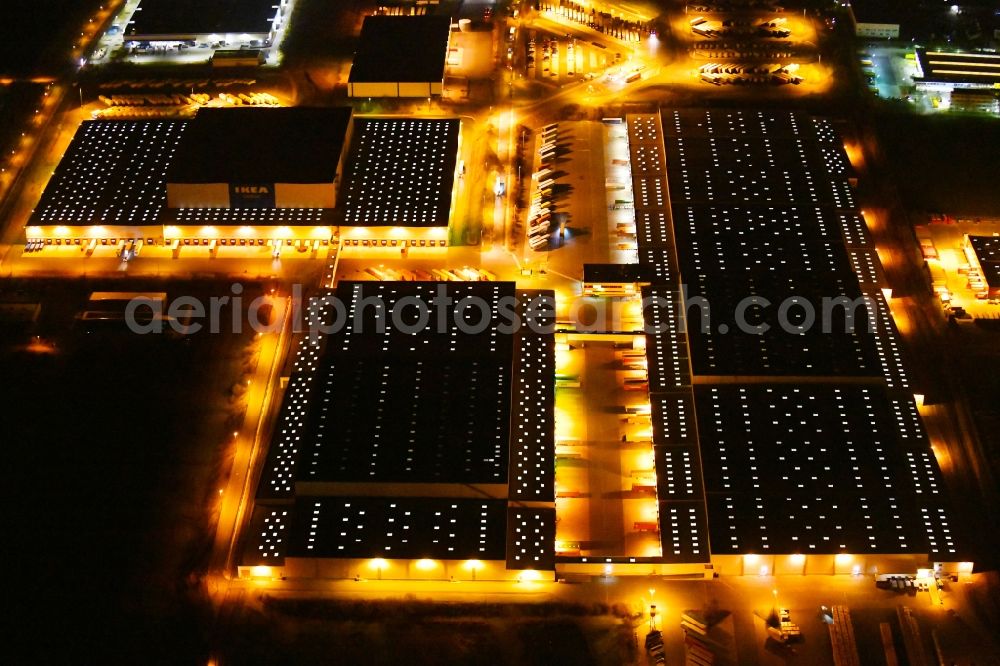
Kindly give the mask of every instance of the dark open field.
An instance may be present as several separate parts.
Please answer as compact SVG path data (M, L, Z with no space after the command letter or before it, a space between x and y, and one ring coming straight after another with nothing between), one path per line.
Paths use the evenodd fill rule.
M996 119L947 115L925 116L909 113L884 112L876 118L877 132L888 162L896 172L896 182L905 205L909 209L967 217L1000 215L1000 149L1000 123Z
M555 666L566 664L582 666L614 666L635 661L633 632L628 623L608 612L612 609L573 605L537 604L439 604L402 600L392 602L338 601L294 602L265 597L255 609L245 603L227 634L221 656L228 662L242 664L300 663L327 663L373 666L380 664L426 665Z
M5 0L2 5L0 25L0 76L24 76L34 74L52 74L52 70L66 66L74 32L100 4L100 0Z
M12 157L11 151L19 148L22 132L32 131L33 127L31 120L35 110L39 108L45 92L45 86L37 84L25 83L14 83L7 86L0 86L0 167L9 168Z
M5 595L13 624L8 625L2 649L8 664L30 657L36 663L204 663L209 613L201 582L214 528L215 502L227 462L223 445L242 406L227 394L240 375L252 335L137 336L114 324L90 333L75 318L93 289L166 290L170 295L224 293L228 285L91 284L55 282L0 283L0 299L41 302L41 316L35 324L0 323L0 372L3 388L0 403L0 440L3 444L2 484L6 500L2 526L9 573L15 582ZM25 343L41 335L41 343L28 350Z

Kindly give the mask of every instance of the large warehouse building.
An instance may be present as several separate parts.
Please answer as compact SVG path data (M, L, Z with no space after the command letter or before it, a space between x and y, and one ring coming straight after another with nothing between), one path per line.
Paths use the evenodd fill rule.
M288 19L294 0L140 0L128 21L124 34L126 41L137 42L175 42L196 41L231 45L248 44L253 41L270 44Z
M345 248L394 245L406 241L412 245L437 244L444 245L447 240L447 228L452 212L460 143L460 120L454 119L357 118L355 124L342 191L342 219L338 219Z
M26 229L27 240L49 244L102 242L162 237L161 217L166 205L165 175L189 126L187 121L128 122L124 121L85 121L81 125L42 194Z
M271 109L202 109L193 120L133 121L84 121L46 188L26 229L26 239L50 245L120 244L134 241L175 246L261 245L344 242L346 247L446 247L460 137L459 119L353 118L349 108L299 108Z
M991 53L949 52L930 50L923 48L916 48L918 74L913 78L918 89L942 91L963 90L972 90L995 91L1000 85L1000 55Z
M976 287L980 292L985 291L988 298L1000 298L1000 237L992 236L984 236L966 235L964 239L964 250L971 266L975 268L975 274L968 275L970 286Z
M250 575L261 565L289 577L454 579L509 580L551 576L554 569L554 336L542 328L553 323L551 293L516 290L513 283L341 282L334 295L344 305L345 323L328 336L302 342L258 490L256 507L247 538L241 572ZM521 325L516 332L503 331L500 307L515 300L523 323L531 306L541 311L533 326ZM432 321L419 325L417 300L431 309ZM410 313L384 327L389 314L405 307ZM475 325L475 331L459 325L462 320ZM321 316L333 317L332 305Z
M452 22L448 16L427 15L417 16L393 16L377 15L365 17L358 47L349 76L348 89L350 97L429 97L442 95Z
M645 151L645 164L662 151L666 174L636 172L637 214L641 258L657 257L671 266L662 285L651 286L680 299L679 284L711 303L713 322L707 327L692 313L683 342L673 330L650 341L651 391L655 434L665 451L689 445L696 432L713 568L719 573L867 573L908 570L941 561L954 571L960 558L955 520L901 358L899 337L884 297L878 260L849 183L855 177L835 127L829 121L795 112L675 110L656 116L629 118L630 134ZM811 327L797 314L782 325L781 304L806 300L819 310L824 296L859 303L852 331L845 327L846 309ZM653 184L669 187L669 215L641 215L641 207L663 205L662 198L640 194L661 192ZM730 318L748 298L751 305L746 323L760 329L741 330L732 319L714 320L718 313Z
M350 141L352 112L350 108L247 109L205 108L190 122L183 141L167 173L167 207L174 209L198 208L247 209L301 208L330 209L336 206L338 185L346 160L346 144Z
M521 332L511 337L494 328L470 338L447 329L442 339L373 325L410 296L430 300L437 283L343 283L337 291L349 323L365 297L380 295L388 306L301 351L267 461L246 546L241 574L342 578L510 579L554 570L556 576L850 574L910 573L934 565L947 572L970 571L951 503L903 362L900 338L887 303L877 254L852 192L855 176L833 123L798 112L685 109L627 116L626 123L639 262L631 268L589 267L591 282L630 285L646 296L645 383L649 404L627 414L648 414L655 481L655 523L641 523L642 535L659 539L657 554L608 554L556 542L553 521L571 520L571 511L552 501L556 480L563 491L574 489L556 478L556 459L583 460L553 444L559 411L550 413L555 370L549 337ZM512 284L448 284L453 299L479 295L495 305L518 291ZM996 244L969 240L981 263L992 261ZM825 319L811 323L802 314L810 303ZM839 306L822 311L823 298L839 299Z

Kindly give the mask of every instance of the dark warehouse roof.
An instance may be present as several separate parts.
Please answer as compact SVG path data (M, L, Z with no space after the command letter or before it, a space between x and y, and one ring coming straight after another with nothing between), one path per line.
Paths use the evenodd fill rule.
M443 82L451 22L448 16L425 15L421 16L369 16L365 18L360 37L360 42L349 77L349 82Z
M336 178L338 166L353 112L347 107L325 108L295 107L291 108L202 108L191 122L177 158L168 173L168 183L235 183L258 184L293 183L332 183Z
M186 35L202 35L217 34L222 39L228 34L256 33L269 33L277 12L275 0L141 0L139 7L133 15L127 32L127 36Z
M757 384L702 386L695 387L704 481L708 500L713 553L927 553L956 558L955 526L949 524L947 498L939 469L910 396L894 394L877 385L835 384Z

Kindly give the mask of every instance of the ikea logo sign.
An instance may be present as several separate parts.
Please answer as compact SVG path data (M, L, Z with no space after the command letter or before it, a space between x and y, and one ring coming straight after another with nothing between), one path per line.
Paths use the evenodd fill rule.
M241 183L239 184L230 184L230 206L236 208L275 208L275 186L271 183Z

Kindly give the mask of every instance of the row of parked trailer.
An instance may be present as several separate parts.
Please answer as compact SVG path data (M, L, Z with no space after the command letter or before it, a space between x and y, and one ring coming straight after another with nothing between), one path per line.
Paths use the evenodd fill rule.
M716 63L709 63L699 67L699 73L702 80L713 84L732 83L762 83L769 82L777 84L792 84L797 85L802 82L800 77L795 76L792 72L796 67L792 65L765 64Z
M497 275L483 268L466 267L455 269L443 269L433 268L429 270L417 269L391 269L383 266L366 268L365 272L372 277L380 281L451 281L462 282L485 281L497 281Z
M279 106L281 101L269 93L248 92L250 93L221 93L215 98L206 93L183 94L179 93L167 94L114 94L109 96L99 95L98 99L106 106L111 107L156 106L204 106L216 104L226 105L271 106Z
M558 137L558 124L554 123L543 127L541 134L541 145L539 149L540 161L540 170L534 174L533 178L537 181L537 186L532 196L528 219L528 245L533 250L542 250L548 247L552 228L552 204L553 194L552 189L555 183L553 167L556 156L556 144Z
M788 42L759 43L734 43L719 41L707 41L696 44L689 49L689 53L695 58L746 60L781 60L794 57L794 53Z
M748 21L725 20L720 23L710 22L701 16L691 21L691 29L694 34L705 38L733 37L737 36L750 37L755 36L778 39L786 39L792 32L779 23L783 19L778 19L774 21L763 21L756 25Z
M784 85L798 85L804 80L800 77L786 73L777 73L761 75L735 75L711 74L704 72L700 72L700 78L703 82L715 85L750 85L761 84Z
M735 1L731 1L700 4L687 4L684 10L688 13L724 13L738 11L744 11L752 9L758 9L770 11L776 13L784 13L784 8L771 0L739 0Z
M767 74L787 72L787 67L779 64L755 64L751 65L736 63L708 63L698 68L702 72L712 74Z
M915 576L904 574L884 574L876 577L875 583L877 588L914 595L919 591L924 591L928 588L924 582L918 582Z

